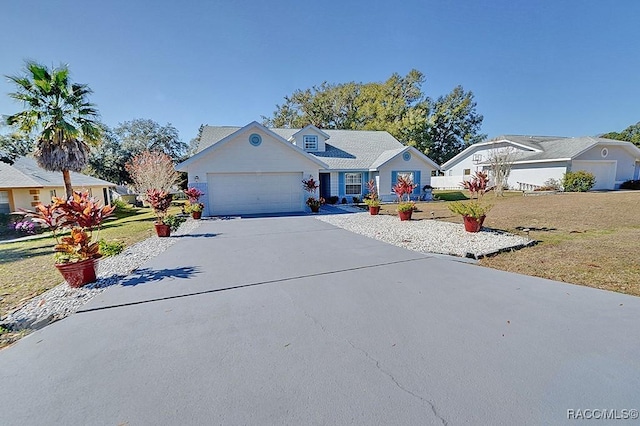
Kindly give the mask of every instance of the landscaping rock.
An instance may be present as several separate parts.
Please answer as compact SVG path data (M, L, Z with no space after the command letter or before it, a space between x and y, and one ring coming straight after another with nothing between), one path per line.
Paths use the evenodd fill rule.
M434 220L399 221L398 217L385 215L372 216L367 213L353 213L355 214L317 216L316 218L347 230L405 248L424 253L436 253L476 259L486 256L509 250L519 249L536 243L528 238L486 228L477 233L466 232L463 225Z

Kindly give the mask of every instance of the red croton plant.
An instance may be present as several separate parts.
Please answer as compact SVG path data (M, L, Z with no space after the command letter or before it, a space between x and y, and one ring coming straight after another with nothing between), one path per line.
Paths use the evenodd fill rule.
M398 198L398 202L399 202L397 210L402 212L411 211L416 209L415 203L410 200L410 196L414 190L417 186L417 184L414 184L411 178L402 175L398 175L396 182L392 189ZM406 201L404 200L406 195Z
M146 201L150 204L156 215L156 224L164 224L164 221L167 216L167 212L171 204L172 198L172 194L166 192L161 190L155 189L149 189L146 193Z
M489 178L487 173L481 171L477 171L473 177L469 180L461 182L462 186L470 192L471 199L479 200L490 188L488 188Z
M188 201L185 206L185 212L189 213L192 212L198 212L203 210L204 204L199 202L199 198L205 193L194 187L191 187L186 190L182 190L187 197Z
M315 198L315 193L319 187L318 183L314 180L313 176L309 176L309 178L302 180L303 185L303 189L311 195L306 201L306 204L311 208L318 208L325 203L325 199L323 197Z
M90 196L88 191L80 192L74 191L73 195L67 200L53 196L52 204L48 205L38 204L35 212L28 212L28 216L37 222L50 229L56 240L55 250L56 254L56 263L76 262L89 259L96 259L101 257L97 235L93 232L98 231L103 220L112 214L115 208L111 206L101 206L100 202ZM58 232L62 229L69 229L71 234L63 236Z

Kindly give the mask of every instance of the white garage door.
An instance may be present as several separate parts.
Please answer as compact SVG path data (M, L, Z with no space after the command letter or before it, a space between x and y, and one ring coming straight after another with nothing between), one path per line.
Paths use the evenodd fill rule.
M616 169L617 165L617 161L572 161L572 171L576 171L583 170L594 174L596 178L596 183L592 189L614 189L615 185Z
M298 212L304 210L304 204L302 184L303 172L281 172L279 173L216 173L207 175L208 179L209 204L212 215L225 215L244 214Z

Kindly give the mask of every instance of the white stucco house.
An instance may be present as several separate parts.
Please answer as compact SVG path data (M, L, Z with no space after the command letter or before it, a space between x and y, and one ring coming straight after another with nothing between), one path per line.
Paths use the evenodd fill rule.
M204 126L197 153L177 166L177 170L188 173L188 185L199 189L205 194L200 200L205 204L204 215L212 216L223 215L297 212L307 210L305 201L309 194L303 191L302 180L312 176L320 185L317 196L347 198L350 203L353 197L362 198L367 192L366 182L373 179L383 200L393 201L392 188L398 175L407 175L419 184L414 193L417 197L424 186L430 184L432 174L438 170L438 165L414 148L403 145L386 131L322 130L310 125L302 129L267 128L255 121L243 127L217 126Z
M32 210L38 203L49 204L53 196L62 197L66 196L62 173L47 171L39 167L34 158L20 157L11 165L0 161L0 213L6 214L20 210L18 209ZM88 190L92 196L100 201L105 205L111 203L111 191L116 185L110 182L80 173L70 172L71 182L75 190Z
M509 152L513 162L511 173L508 179L508 185L511 189L528 190L541 186L550 178L560 180L567 171L585 170L594 174L596 178L596 183L593 189L616 189L625 181L639 178L640 170L640 149L631 143L595 137L579 137L575 138L563 137L504 135L493 140L472 145L442 165L441 169L444 175L432 178L431 185L439 189L447 189L460 188L460 182L468 179L477 171L489 171L489 159L496 153Z

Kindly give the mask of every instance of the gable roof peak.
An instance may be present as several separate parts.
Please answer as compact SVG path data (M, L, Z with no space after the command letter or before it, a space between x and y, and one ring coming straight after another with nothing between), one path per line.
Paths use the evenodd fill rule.
M313 130L322 135L325 140L329 139L331 137L330 136L319 128L312 124L309 124L292 135L291 138L295 138L299 133L305 132L309 130Z

